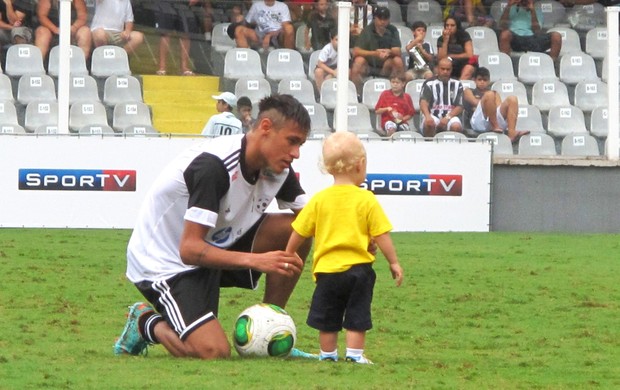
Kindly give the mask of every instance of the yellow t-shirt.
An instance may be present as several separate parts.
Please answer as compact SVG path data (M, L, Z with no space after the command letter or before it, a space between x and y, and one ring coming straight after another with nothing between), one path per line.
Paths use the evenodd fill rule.
M317 193L302 210L292 225L293 229L303 237L314 237L314 258L312 269L314 280L317 273L331 273L344 272L354 265L374 262L374 256L367 250L371 238L383 234L392 230L392 226L381 206L373 193L353 185L335 185Z

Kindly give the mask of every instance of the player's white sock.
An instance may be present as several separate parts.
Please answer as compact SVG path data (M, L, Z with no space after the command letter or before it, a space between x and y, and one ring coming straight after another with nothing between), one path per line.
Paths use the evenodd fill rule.
M326 352L321 349L320 354L320 360L330 360L337 361L338 359L338 353L337 349L333 351L329 352Z
M351 359L357 360L362 357L364 351L363 349L359 349L347 348L346 351L346 357L349 358L353 358Z

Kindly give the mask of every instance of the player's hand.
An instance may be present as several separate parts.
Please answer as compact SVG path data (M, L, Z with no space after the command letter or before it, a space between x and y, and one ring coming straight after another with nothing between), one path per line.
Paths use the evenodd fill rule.
M273 251L262 254L260 254L266 258L259 261L260 265L256 270L266 273L276 273L282 275L293 276L301 274L304 264L301 258L295 253L291 254L284 251Z
M391 270L392 277L395 281L396 286L398 287L402 284L403 278L403 271L401 266L397 263L398 264L390 264L390 272Z

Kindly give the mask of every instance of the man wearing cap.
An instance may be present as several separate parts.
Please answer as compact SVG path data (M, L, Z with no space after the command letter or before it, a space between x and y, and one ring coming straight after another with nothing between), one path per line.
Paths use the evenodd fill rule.
M390 24L390 10L386 7L377 7L374 13L373 22L365 28L356 40L355 46L353 48L353 62L350 77L356 86L359 95L361 95L363 84L363 78L370 75L377 76L388 77L395 72L404 72L404 63L402 58L400 37L397 28Z
M224 92L221 94L212 96L213 99L217 100L216 107L219 114L213 115L208 121L202 131L202 135L213 137L224 135L238 134L242 134L242 123L232 112L237 104L237 98L232 92Z

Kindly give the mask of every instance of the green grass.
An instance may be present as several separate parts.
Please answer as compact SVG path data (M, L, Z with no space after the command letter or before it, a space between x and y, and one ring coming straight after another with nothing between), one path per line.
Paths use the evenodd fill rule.
M366 353L376 364L372 366L279 359L233 359L207 362L172 358L159 346L151 348L148 357L112 356L112 345L123 326L126 306L142 298L124 276L126 243L130 234L128 230L0 229L0 389L65 388L77 389L184 388L388 389L399 388L446 389L531 389L620 388L619 302L620 244L619 235L569 235L506 233L398 233L393 235L407 278L400 288L394 287L384 258L379 258L375 266L378 276L373 307L375 328L368 333ZM300 348L317 351L317 332L304 325L313 286L307 268L287 309L297 321ZM223 325L232 331L234 319L242 309L260 300L262 292L228 289L223 292L220 317Z

